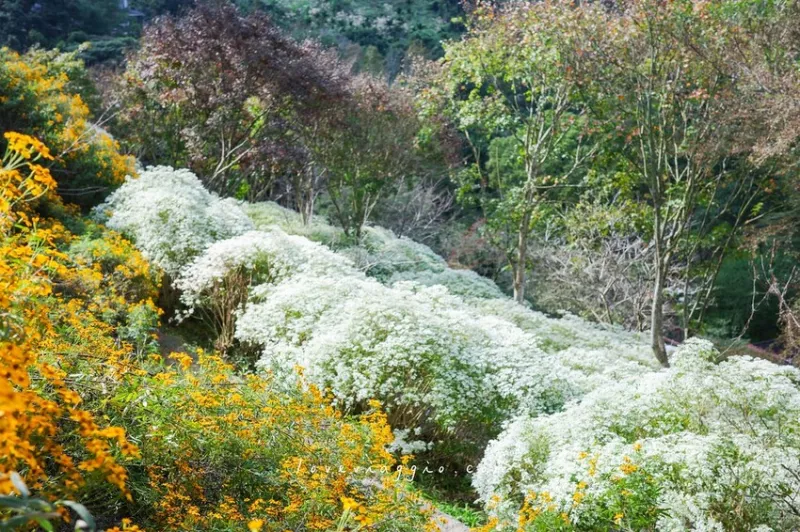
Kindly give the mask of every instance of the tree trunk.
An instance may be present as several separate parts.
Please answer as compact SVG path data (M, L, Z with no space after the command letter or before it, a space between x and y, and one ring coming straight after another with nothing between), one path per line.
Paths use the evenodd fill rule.
M304 204L304 210L301 212L304 226L310 226L312 221L313 213L313 197L309 198Z
M303 225L307 227L310 226L313 214L314 193L313 188L314 187L304 184L303 188L297 192L297 206L302 218Z
M518 236L517 253L517 257L512 269L513 273L513 284L514 300L520 304L524 303L525 292L527 247L531 213L528 209L524 215L519 227Z
M663 317L664 295L664 289L666 274L666 266L662 264L658 253L656 253L656 276L653 296L653 300L651 318L651 346L656 359L665 367L669 367L669 365L663 333L664 315Z

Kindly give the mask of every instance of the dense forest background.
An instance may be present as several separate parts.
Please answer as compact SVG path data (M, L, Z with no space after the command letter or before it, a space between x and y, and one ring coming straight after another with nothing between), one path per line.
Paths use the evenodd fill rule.
M358 63L358 69L394 77L401 69L404 58L410 53L435 58L443 55L441 41L458 35L464 31L462 5L456 0L394 0L378 3L346 0L330 2L307 1L242 0L235 3L244 12L260 11L268 14L275 23L298 40L313 38L326 46L338 49L343 56ZM0 44L16 49L25 49L33 45L70 51L86 41L92 45L80 55L89 64L121 62L125 53L135 47L143 26L158 16L179 13L193 6L195 0L119 0L38 2L27 0L7 0L0 9Z

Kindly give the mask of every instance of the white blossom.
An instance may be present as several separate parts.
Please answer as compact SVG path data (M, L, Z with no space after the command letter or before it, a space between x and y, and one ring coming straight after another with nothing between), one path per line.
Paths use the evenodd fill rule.
M346 248L340 251L350 258L359 268L383 282L388 282L393 274L400 272L419 272L423 271L442 272L447 269L447 262L427 246L405 237L398 237L390 230L378 227L365 227L363 236L359 246Z
M325 247L302 237L287 234L276 227L268 231L250 231L241 235L212 244L190 264L181 270L175 284L181 292L181 300L190 310L198 303L205 292L233 271L245 272L249 281L254 284L278 283L298 274L342 276L357 274L348 260Z
M447 287L450 293L466 298L480 298L485 299L504 298L505 296L498 286L489 279L478 274L471 270L457 270L448 268L441 271L432 271L428 270L418 271L405 271L394 273L389 279L387 284L392 284L403 281L412 281L425 286L441 285Z
M599 387L561 412L537 417L524 416L515 420L487 449L473 481L484 502L495 496L506 498L520 493L548 491L564 509L570 507L577 479L587 480L595 493L610 489L608 482L592 482L581 453L597 457L597 478L619 466L625 456L634 454L633 444L641 445L640 461L655 478L660 490L659 506L667 513L659 520L658 530L685 530L688 522L695 530L722 530L720 513L747 510L750 521L740 521L740 528L760 526L797 527L800 517L790 511L800 495L800 370L746 357L736 357L717 364L711 361L717 353L707 341L689 340L676 354L674 367Z
M205 190L197 177L187 169L175 170L170 167L149 167L135 179L129 178L122 186L110 195L105 203L97 207L96 212L110 228L120 231L133 239L138 247L148 259L173 276L184 266L213 242L231 237L252 229L252 223L233 199L223 200Z
M251 219L256 229L265 230L273 226L277 226L288 234L303 236L313 241L321 243L335 249L343 246L346 238L343 230L326 223L325 219L318 215L313 216L309 224L304 224L300 213L283 207L273 202L245 203L244 210Z
M522 306L504 296L494 283L471 272L453 270L428 247L376 227L366 227L363 241L346 249L342 232L319 219L306 227L297 214L269 202L245 207L259 231L234 200L222 200L207 192L191 172L158 166L127 182L98 211L112 227L132 236L143 253L175 278L183 303L191 310L232 272L243 272L245 304L227 315L235 318L235 338L261 348L260 366L293 385L296 365L305 368L303 379L329 391L342 408L357 407L371 399L382 400L395 430L393 450L403 453L427 450L433 441L450 436L478 446L492 437L473 481L483 501L501 499L491 512L512 521L522 494L547 491L575 523L583 511L573 498L578 480L586 481L587 496L599 496L614 489L611 475L631 455L658 485L658 530L722 530L731 524L738 529L797 529L800 521L800 371L744 356L721 361L711 343L691 339L671 357L672 368L660 369L642 335L590 323L569 314L556 319ZM586 456L592 456L592 475L587 469Z

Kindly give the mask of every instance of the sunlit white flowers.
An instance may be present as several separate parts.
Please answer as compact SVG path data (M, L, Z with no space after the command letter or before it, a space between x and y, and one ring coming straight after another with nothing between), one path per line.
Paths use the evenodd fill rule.
M243 233L253 228L253 224L233 199L222 199L206 190L196 176L188 170L160 166L147 168L137 179L129 179L122 186L109 196L106 202L97 208L98 215L108 226L121 232L132 238L145 256L173 277L180 269L212 243Z
M792 529L800 525L800 516L794 511L800 495L800 370L740 356L716 364L713 359L719 355L708 342L691 340L675 354L673 367L598 388L561 412L535 418L528 416L517 419L487 449L474 481L483 501L513 499L522 492L548 492L562 511L569 511L573 521L581 522L581 506L573 507L577 482L586 482L586 500L614 490L614 474L623 478L626 457L632 465L628 469L645 468L658 492L656 505L663 513L653 518L658 530L704 530L751 529L764 525L773 529ZM499 505L500 513L513 513L519 507Z

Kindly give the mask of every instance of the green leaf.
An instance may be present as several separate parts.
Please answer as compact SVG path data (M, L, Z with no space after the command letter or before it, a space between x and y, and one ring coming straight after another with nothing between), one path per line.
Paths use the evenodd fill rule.
M28 506L26 501L17 497L13 496L0 496L0 508L9 508L14 509L27 508Z
M32 521L38 521L40 519L56 519L60 517L59 515L55 513L35 512L16 516L7 520L0 522L0 531L11 531L16 530Z
M35 521L44 529L49 532L53 532L54 528L51 522L46 519L39 517L34 519L36 520Z

